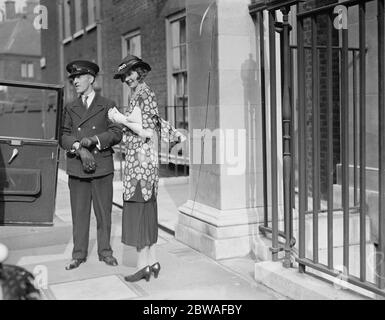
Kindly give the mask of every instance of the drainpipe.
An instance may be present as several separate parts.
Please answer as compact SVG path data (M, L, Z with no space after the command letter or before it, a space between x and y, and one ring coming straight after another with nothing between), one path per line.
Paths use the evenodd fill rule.
M59 0L58 3L58 25L59 33L58 37L59 55L59 83L65 84L64 83L65 79L64 78L64 56L63 35L64 31L63 28L63 0Z
M96 0L96 14L97 36L97 63L99 66L101 71L99 74L99 85L94 89L101 93L103 87L104 73L103 63L102 36L102 19L101 0Z

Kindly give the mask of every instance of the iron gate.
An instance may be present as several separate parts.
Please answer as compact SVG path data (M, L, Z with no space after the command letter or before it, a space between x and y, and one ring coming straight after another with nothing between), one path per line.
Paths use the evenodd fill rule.
M265 217L261 232L272 234L272 257L275 262L280 251L284 251L283 265L290 268L294 256L302 273L308 267L338 277L342 272L348 282L381 295L385 296L385 100L385 54L384 50L385 32L384 0L312 1L256 1L249 8L256 25L261 68L264 163ZM277 149L278 142L282 144L283 228L279 213L279 157ZM281 98L282 137L278 137L277 112ZM282 73L276 73L279 65ZM268 123L271 131L265 131ZM295 22L290 25L289 18ZM266 140L270 132L270 141ZM269 155L272 162L267 161Z

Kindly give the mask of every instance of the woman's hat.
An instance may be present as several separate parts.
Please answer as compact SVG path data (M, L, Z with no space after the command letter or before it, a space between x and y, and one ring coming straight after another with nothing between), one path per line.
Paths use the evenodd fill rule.
M136 56L130 54L126 57L125 57L119 65L118 69L115 75L114 74L114 79L119 79L124 75L131 69L135 67L141 67L151 72L151 68L149 64L143 61L143 60Z
M69 74L69 78L73 78L79 75L85 74L89 74L95 77L98 74L99 70L99 66L96 64L92 62L84 60L78 60L76 61L71 62L67 65L66 69Z

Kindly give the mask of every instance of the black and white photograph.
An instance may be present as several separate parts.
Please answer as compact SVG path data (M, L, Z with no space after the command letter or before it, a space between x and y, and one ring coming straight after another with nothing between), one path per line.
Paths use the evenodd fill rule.
M238 320L254 313L263 305L252 304L258 301L286 303L293 300L360 301L385 300L385 0L0 0L0 300L89 301L123 301L133 307L138 319L225 317Z

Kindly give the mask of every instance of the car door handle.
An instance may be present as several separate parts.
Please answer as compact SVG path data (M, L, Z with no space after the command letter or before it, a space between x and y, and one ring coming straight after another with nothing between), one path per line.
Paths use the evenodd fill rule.
M19 153L18 149L14 149L12 154L8 162L8 164L11 164L15 158L16 158Z

